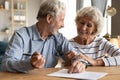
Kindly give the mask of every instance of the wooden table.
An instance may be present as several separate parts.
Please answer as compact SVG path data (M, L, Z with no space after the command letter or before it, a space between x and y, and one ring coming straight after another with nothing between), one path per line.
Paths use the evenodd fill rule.
M46 75L53 72L60 70L62 68L44 68L42 69L30 71L29 73L16 73L4 72L0 72L0 80L75 80L77 79L63 78L56 77L46 76ZM120 80L120 66L118 67L89 67L88 66L87 71L93 71L102 72L106 72L109 74L104 77L99 80Z

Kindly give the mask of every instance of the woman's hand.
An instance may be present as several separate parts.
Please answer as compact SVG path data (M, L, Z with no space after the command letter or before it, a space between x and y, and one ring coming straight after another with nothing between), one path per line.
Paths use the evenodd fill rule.
M71 65L71 60L74 56L75 58L78 53L76 52L74 52L70 51L72 52L67 52L65 56L66 57L66 61L64 66L70 66L69 71L68 69L68 73L75 73L84 72L86 67L86 65L78 60L73 61Z
M77 60L75 60L70 67L68 71L68 73L77 73L84 72L86 68L86 65L81 62Z

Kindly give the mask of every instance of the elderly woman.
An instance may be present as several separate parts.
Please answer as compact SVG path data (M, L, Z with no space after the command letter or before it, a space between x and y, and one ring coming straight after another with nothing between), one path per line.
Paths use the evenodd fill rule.
M115 66L120 65L120 49L116 47L116 46L112 44L104 38L99 36L100 33L103 27L103 17L101 13L97 8L93 7L87 7L80 9L77 14L75 21L77 26L77 31L78 35L72 39L70 40L71 44L75 47L80 54L81 55L75 56L75 54L67 54L66 57L68 58L68 62L65 63L68 63L69 61L69 59L74 57L78 59L83 59L88 62L87 63L87 64L95 66Z

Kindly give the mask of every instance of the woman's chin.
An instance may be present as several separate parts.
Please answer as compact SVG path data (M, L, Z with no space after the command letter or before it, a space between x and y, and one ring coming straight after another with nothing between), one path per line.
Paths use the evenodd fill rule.
M84 34L80 34L80 37L83 38L87 38L91 35Z

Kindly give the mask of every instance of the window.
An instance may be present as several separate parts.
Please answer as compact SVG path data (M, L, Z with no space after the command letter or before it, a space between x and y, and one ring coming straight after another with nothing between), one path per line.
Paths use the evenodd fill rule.
M76 27L75 23L76 9L76 1L74 0L63 0L61 1L65 2L66 6L67 4L66 8L67 6L65 19L64 28L60 29L60 32L63 33L64 36L68 39L70 39L77 35Z

